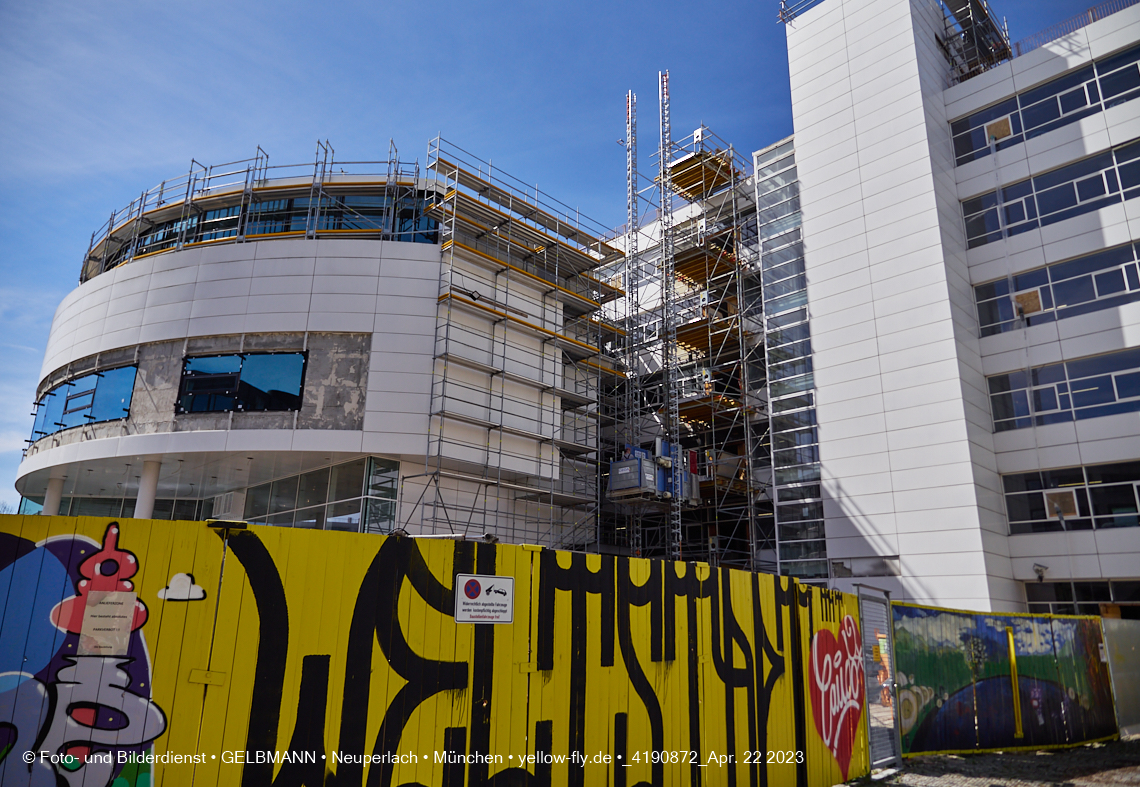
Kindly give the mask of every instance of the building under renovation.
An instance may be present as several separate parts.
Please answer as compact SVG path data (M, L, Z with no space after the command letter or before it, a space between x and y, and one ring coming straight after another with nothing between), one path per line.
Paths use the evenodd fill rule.
M281 526L492 537L519 542L585 546L596 541L602 395L625 375L609 346L622 329L601 314L623 291L593 274L623 255L600 238L605 229L444 141L435 140L424 169L393 156L384 162L341 162L326 142L308 166L276 166L262 152L248 161L210 167L194 164L187 174L146 191L96 232L84 261L81 285L60 305L49 340L34 429L18 483L23 495L52 513L238 519Z
M1014 43L983 0L803 0L779 4L788 42L794 135L746 155L705 127L673 137L668 72L661 72L649 154L638 159L637 97L627 96L625 226L595 221L456 146L434 139L424 161L342 162L326 141L306 165L272 164L265 152L232 165L200 166L144 192L93 234L77 287L57 309L36 395L36 422L17 481L25 510L108 516L241 519L267 525L490 539L740 566L846 589L867 582L905 599L963 608L1123 614L1140 608L1140 372L1137 220L1130 200L1140 194L1140 14L1131 0L1113 0L1030 40Z

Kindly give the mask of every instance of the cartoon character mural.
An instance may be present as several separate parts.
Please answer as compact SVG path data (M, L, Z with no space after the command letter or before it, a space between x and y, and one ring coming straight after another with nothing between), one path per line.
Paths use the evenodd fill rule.
M121 763L118 751L142 753L166 728L166 717L150 697L151 669L142 630L149 614L145 604L137 598L131 578L140 570L135 554L119 547L119 525L108 524L101 543L80 535L50 537L36 544L8 533L0 533L0 592L6 599L0 623L0 780L5 786L108 785L122 776L121 784L131 785L148 767Z

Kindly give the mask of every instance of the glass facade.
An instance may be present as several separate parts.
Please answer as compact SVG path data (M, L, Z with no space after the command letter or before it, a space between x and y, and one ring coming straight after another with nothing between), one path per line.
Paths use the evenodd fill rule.
M1112 150L1097 154L1042 174L961 202L968 247L973 248L1115 204L1140 196L1140 140Z
M287 411L300 410L306 360L306 353L252 353L244 354L192 357L184 359L183 369L176 412L180 414L199 412L261 411Z
M1005 500L1011 535L1029 533L1100 529L1138 526L1138 487L1140 483L1140 461L1066 468L1002 476Z
M1084 68L1022 93L998 104L951 123L956 162L961 165L990 155L990 136L995 137L995 148L1001 150L1103 111L1107 108L1140 97L1140 45L1100 60Z
M61 500L59 512L60 516L132 517L137 499L129 497L96 497L64 496ZM190 499L175 499L159 498L155 500L153 512L150 518L160 520L204 521L212 516L214 499L210 497L202 500ZM31 515L42 513L43 497L21 498L18 513Z
M1030 613L1101 615L1101 604L1115 604L1126 605L1134 611L1140 610L1140 582L1134 581L1103 581L1051 582L1026 583L1025 587ZM1140 615L1128 614L1120 617L1137 619Z
M291 476L249 488L246 494L244 518L251 523L311 529L339 530L354 532L389 533L395 528L396 502L399 479L399 462L371 457Z
M130 242L117 249L109 258L105 267L110 268L134 257L171 249L179 245L213 241L241 236L252 239L258 236L306 232L311 213L316 213L315 228L317 232L337 231L382 234L406 242L434 244L438 242L438 224L435 219L423 215L423 210L432 200L430 195L400 200L393 211L390 197L383 194L356 194L352 195L324 195L316 204L309 196L252 201L244 211L241 205L218 207L186 218L178 217L149 226Z
M35 403L35 419L29 443L59 431L77 426L125 418L129 413L137 367L127 366L82 375L52 388Z
M793 140L789 139L756 156L757 214L761 246L770 419L778 548L781 572L807 580L827 579L828 571L820 479L820 465L814 403L814 383L810 327L807 312L807 296L798 181Z
M1124 351L1040 366L987 378L995 432L1091 418L1115 414L1140 411L1140 347Z
M1140 268L1137 263L1140 244L1127 244L974 287L981 335L988 336L1027 326L1037 325L1119 306L1140 300Z

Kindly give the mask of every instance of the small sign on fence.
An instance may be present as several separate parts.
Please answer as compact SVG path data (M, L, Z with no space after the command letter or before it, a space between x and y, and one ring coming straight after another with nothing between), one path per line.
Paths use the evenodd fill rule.
M487 623L504 624L513 622L514 602L514 578L494 575L457 574L455 581L455 619L457 623Z

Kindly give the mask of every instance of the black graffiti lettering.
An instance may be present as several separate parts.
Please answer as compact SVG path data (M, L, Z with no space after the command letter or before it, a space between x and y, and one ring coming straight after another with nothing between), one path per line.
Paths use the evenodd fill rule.
M625 764L627 760L627 713L617 713L614 717L614 736L613 747L614 759L613 782L614 787L626 787L627 780Z
M495 625L476 625L474 632L474 653L472 669L470 741L469 754L488 753L490 744L490 731L493 689ZM498 553L494 545L482 544L477 547L476 564L476 574L495 575ZM468 786L481 787L487 783L487 762L479 761L468 765Z
M259 637L246 747L246 751L269 751L276 749L289 639L289 623L285 593L276 565L260 539L251 532L237 533L226 539L226 531L216 531L242 565L255 598L259 619ZM273 763L248 763L242 772L242 787L258 787L272 784Z
M449 662L423 658L409 646L400 627L397 613L400 593L405 575L415 591L432 607L443 614L454 615L454 590L443 586L428 568L414 539L395 538L385 541L376 557L382 577L381 593L386 602L376 606L374 627L377 641L391 668L408 682L398 691L386 711L377 734L372 754L379 757L386 752L396 751L404 729L416 708L435 694L468 688L468 664L464 662ZM393 774L393 763L382 761L370 768L367 783L368 787L390 787ZM466 551L472 544L456 544L456 563L467 563Z
M685 614L689 748L699 754L690 764L690 784L703 784L700 661L705 644L698 629L699 603L711 600L711 653L715 674L723 689L727 750L736 750L738 689L746 689L749 750L766 750L768 715L778 680L788 672L784 625L791 625L796 747L802 751L806 741L802 653L799 609L811 621L811 597L788 579L751 575L749 589L753 608L751 642L733 609L731 571L716 568L700 580L695 566L652 561L645 585L633 582L630 559L602 555L598 571L590 571L585 554L573 554L568 568L558 565L558 553L547 548L539 553L536 665L539 670L553 670L557 592L569 592L570 616L568 751L585 751L587 681L588 595L600 596L600 667L614 666L615 640L630 684L648 716L652 749L665 750L662 705L633 644L631 609L649 606L649 662L673 662L677 656L678 614ZM452 662L425 658L410 648L397 615L401 592L414 592L436 612L454 616L454 589L435 577L413 539L390 538L382 542L358 589L348 637L338 749L347 754L364 754L369 714L372 653L376 645L404 684L389 701L371 749L374 757L397 749L409 719L423 703L440 692L470 690L470 726L442 729L439 749L486 754L490 743L496 626L475 626L473 660ZM276 743L288 640L288 616L280 576L257 536L246 533L228 542L248 575L262 621L247 750L272 750ZM289 748L302 751L322 750L328 687L329 656L306 656L303 660L297 722ZM363 761L340 762L335 774L310 764L290 763L272 780L272 764L247 763L242 784L307 787L323 783L340 787L360 787L364 780ZM442 784L487 787L536 787L552 783L551 763L540 757L532 772L513 766L489 776L487 762L448 763ZM493 544L454 543L453 572L495 575L498 550ZM395 764L380 758L368 771L367 787L392 787ZM536 754L552 752L553 721L532 720ZM629 715L614 715L614 754L627 755ZM776 602L774 620L764 621L760 603L762 582L769 582ZM664 762L651 762L651 780L632 787L658 787L664 784ZM568 785L584 786L585 769L567 765ZM626 785L627 771L615 757L612 784ZM750 785L768 785L766 770L749 768ZM821 596L821 613L841 602L841 597ZM737 785L737 768L727 768L727 785ZM806 783L806 764L797 766L797 783Z
M797 751L805 750L807 738L807 724L805 706L806 699L804 689L805 673L805 645L811 641L814 631L810 631L810 635L805 637L804 627L802 624L800 610L806 608L806 617L809 622L809 630L814 628L811 606L811 593L801 593L797 584L790 584L788 591L791 601L792 647L795 742ZM808 780L806 757L805 762L796 764L796 787L806 787Z
M450 727L444 730L444 750L448 752L461 752L466 750L466 728L460 727ZM464 763L456 761L445 764L443 770L442 787L464 787Z
M784 618L791 606L786 588L788 580L772 576L752 574L751 581L753 613L753 640L759 649L755 659L756 708L755 715L762 722L758 725L755 751L768 751L767 724L763 723L768 717L771 706L771 699L777 682L785 673L785 660L783 652L783 642ZM771 583L775 600L775 616L772 622L776 628L776 642L774 647L765 627L760 600L760 582ZM758 768L757 784L761 787L767 786L767 768ZM764 678L763 665L766 659L769 665L768 676Z
M324 766L320 758L325 751L324 734L328 689L330 655L310 655L303 658L295 727L288 748L289 752L310 752L314 755L311 762L286 761L273 782L273 787L321 787L324 783Z
M380 603L382 556L378 553L368 568L359 588L350 624L347 647L338 750L344 753L363 754L368 716L373 635L376 617L376 609ZM341 764L329 781L331 785L360 786L363 775L363 763L350 762Z
M641 586L634 584L630 572L630 558L621 558L618 562L617 593L618 621L618 638L622 656L630 682L646 709L650 722L652 748L655 752L664 750L664 728L660 703L654 690L639 662L633 645L630 621L631 607L648 605L654 596L661 597L660 572L656 576L658 583L655 588L652 573L648 582ZM659 787L664 784L664 764L659 760L652 764L652 786Z

